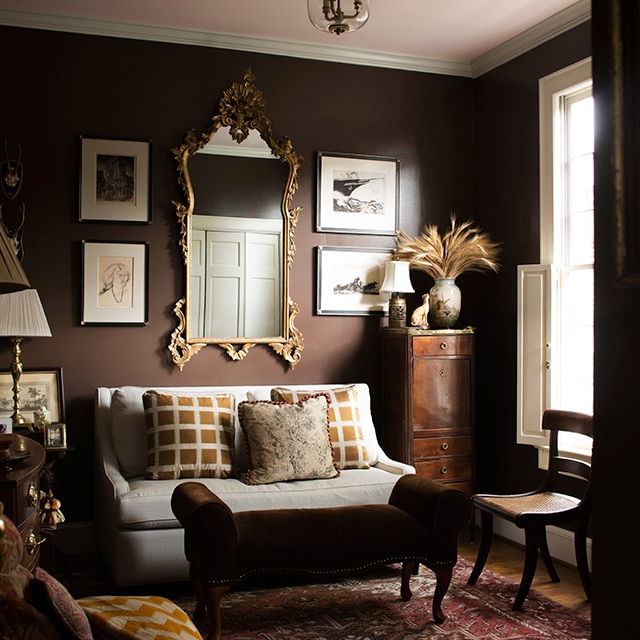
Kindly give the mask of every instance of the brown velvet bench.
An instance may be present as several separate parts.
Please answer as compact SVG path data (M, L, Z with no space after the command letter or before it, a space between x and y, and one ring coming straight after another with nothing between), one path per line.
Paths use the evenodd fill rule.
M185 531L184 543L196 600L195 618L203 617L208 608L211 624L210 640L218 640L221 636L220 601L231 586L250 576L260 574L300 574L322 579L357 574L379 565L402 563L401 596L404 601L412 597L408 579L421 562L435 573L437 580L432 607L434 619L438 624L445 620L441 605L450 584L453 568L457 561L459 531L469 520L471 513L470 499L465 493L416 475L400 476L391 493L388 504L359 505L327 508L296 508L248 511L233 513L220 498L200 482L187 482L177 486L172 495L172 509Z

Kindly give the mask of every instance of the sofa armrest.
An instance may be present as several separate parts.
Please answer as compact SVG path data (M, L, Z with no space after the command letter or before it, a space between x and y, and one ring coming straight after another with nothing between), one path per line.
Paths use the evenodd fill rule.
M415 468L411 465L389 458L380 447L378 461L373 466L382 470L398 475L415 474Z
M457 544L459 531L469 522L472 514L472 507L470 497L462 491L414 474L401 476L395 485L389 499L389 503L409 513L420 522L431 534L430 556L439 563L450 562L456 563L457 557Z
M184 547L187 560L199 569L203 582L207 584L227 584L235 581L239 578L238 562L238 531L233 513L223 501L203 484L198 482L184 482L174 489L171 499L171 507L174 514L185 530Z
M98 388L96 392L94 410L95 431L94 435L95 441L94 446L96 458L96 483L100 491L106 495L97 496L98 500L109 498L115 499L119 496L129 491L129 484L120 471L116 455L112 445L110 434L111 418L110 404L111 394L109 388Z

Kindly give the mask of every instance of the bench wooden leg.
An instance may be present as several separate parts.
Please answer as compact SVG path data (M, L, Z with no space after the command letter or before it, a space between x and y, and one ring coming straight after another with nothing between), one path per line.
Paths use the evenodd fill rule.
M202 583L200 573L197 567L194 563L190 563L189 569L190 577L196 603L193 615L193 620L200 620L206 615L206 607L202 587Z
M453 567L436 567L432 569L436 575L437 580L433 600L433 616L436 623L440 624L446 620L441 607L443 599L446 594L451 582L453 570Z
M229 585L218 586L202 585L201 587L209 614L210 624L210 631L207 640L221 640L221 622L220 603L223 597L230 589Z
M410 587L410 581L411 575L415 575L415 570L417 566L417 562L413 561L408 561L403 563L402 568L401 593L401 597L403 601L407 601L411 599L412 595Z

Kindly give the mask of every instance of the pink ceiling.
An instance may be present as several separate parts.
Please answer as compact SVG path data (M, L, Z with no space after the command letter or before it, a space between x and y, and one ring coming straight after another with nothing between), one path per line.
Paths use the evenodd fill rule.
M468 62L573 4L577 0L371 0L371 18L360 31L339 37L318 31L308 22L306 0L0 0L0 8L58 14L86 18L97 18L160 26L172 26L188 29L274 38L280 40L317 43L404 54L436 59Z

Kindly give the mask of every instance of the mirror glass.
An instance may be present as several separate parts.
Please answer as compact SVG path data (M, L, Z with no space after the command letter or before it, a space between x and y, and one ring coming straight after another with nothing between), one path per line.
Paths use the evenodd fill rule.
M180 227L180 244L184 257L186 276L186 296L176 304L175 311L179 321L169 346L174 363L180 368L206 344L218 344L233 360L242 360L255 344L266 343L292 367L299 361L303 345L302 336L292 323L299 309L290 299L288 282L294 251L294 233L300 208L290 208L297 186L297 172L302 158L296 154L289 139L273 139L270 121L265 117L263 96L255 86L253 74L248 69L242 84L235 84L225 92L220 104L220 112L212 118L212 124L199 137L190 129L181 146L172 150L178 162L178 179L187 198L187 203L174 203Z

